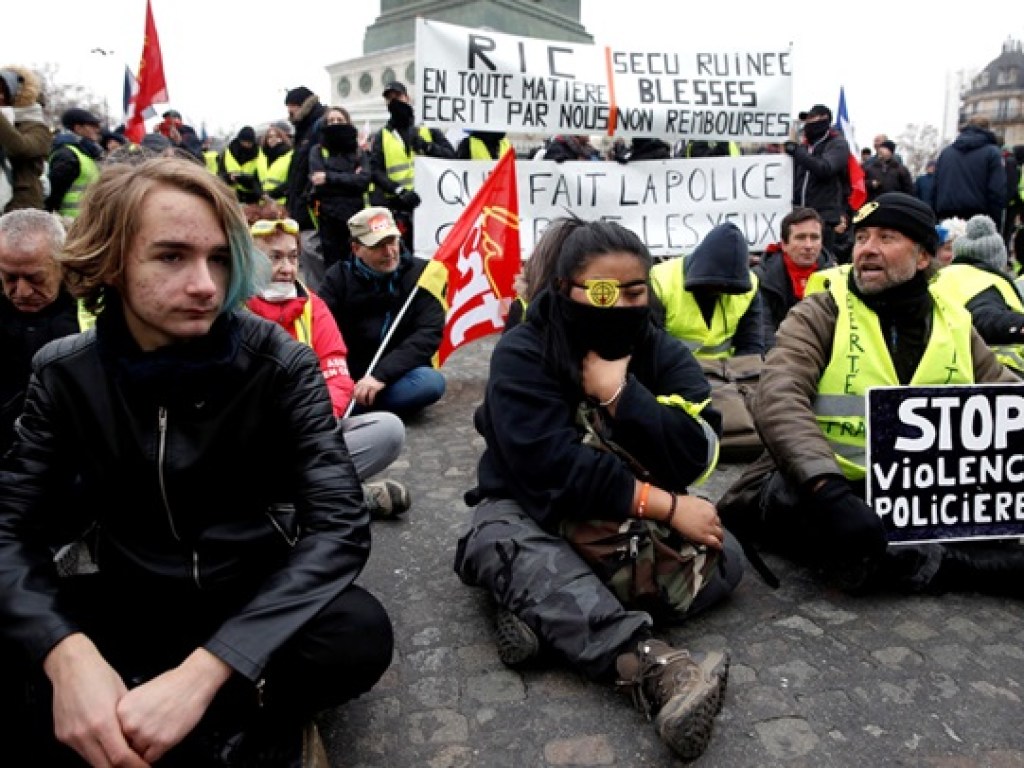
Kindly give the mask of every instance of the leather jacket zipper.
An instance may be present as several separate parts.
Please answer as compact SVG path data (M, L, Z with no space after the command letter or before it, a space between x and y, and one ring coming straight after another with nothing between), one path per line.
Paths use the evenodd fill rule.
M168 416L166 407L160 406L158 412L158 480L161 496L169 525L172 534L178 542L183 542L176 527L167 494L166 482L164 472L164 467L166 455L166 447ZM198 553L193 547L191 565L191 573L193 580L197 587L202 587L199 577L199 564Z

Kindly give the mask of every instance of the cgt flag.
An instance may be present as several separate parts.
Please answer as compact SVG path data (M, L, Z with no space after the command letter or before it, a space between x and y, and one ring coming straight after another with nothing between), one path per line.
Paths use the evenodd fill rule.
M430 291L445 308L446 320L443 338L436 359L440 367L454 350L467 343L502 330L514 292L513 281L520 268L519 215L514 151L510 150L501 159L458 219L421 276L419 286Z
M138 89L129 106L129 115L126 126L126 136L133 142L140 142L145 133L145 116L155 113L153 105L157 103L167 103L169 100L159 40L151 6L151 0L147 0L144 42L137 76Z
M864 173L860 163L858 146L855 139L853 128L848 115L844 87L841 85L836 121L834 128L842 133L848 144L850 153L848 160L848 176L850 184L850 193L848 199L849 206L854 211L858 210L867 200L866 186Z

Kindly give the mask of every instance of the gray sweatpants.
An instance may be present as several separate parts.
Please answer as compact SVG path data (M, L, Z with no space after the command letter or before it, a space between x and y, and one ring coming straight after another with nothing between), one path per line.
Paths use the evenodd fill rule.
M369 478L385 469L396 460L402 449L405 439L405 427L401 419L391 412L377 411L350 417L341 420L338 427L343 437L360 480L366 482Z

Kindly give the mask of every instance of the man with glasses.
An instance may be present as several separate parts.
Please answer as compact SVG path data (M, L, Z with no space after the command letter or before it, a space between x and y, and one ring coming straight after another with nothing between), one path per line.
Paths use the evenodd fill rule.
M373 476L393 463L404 445L405 429L401 419L391 413L381 411L343 418L351 401L354 385L348 369L346 345L333 316L324 301L298 279L299 241L299 225L294 219L269 220L260 219L250 227L258 249L269 258L271 265L271 282L247 302L248 308L257 314L280 325L294 338L310 346L318 357L339 426L358 474L363 483L363 490L372 517L379 519L392 518L408 511L411 502L408 491L397 481L387 479L366 483L365 478Z

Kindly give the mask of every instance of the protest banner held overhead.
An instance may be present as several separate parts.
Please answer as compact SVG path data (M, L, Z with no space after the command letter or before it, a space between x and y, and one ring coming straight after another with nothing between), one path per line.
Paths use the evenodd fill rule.
M879 387L867 391L867 456L867 499L884 523L891 543L1003 538L1024 536L1024 385L951 385L940 387Z
M613 220L636 232L655 256L668 257L690 252L713 227L729 220L743 231L751 250L757 251L780 239L780 220L791 210L792 164L787 155L766 155L638 162L623 165L611 162L554 163L545 161L517 161L520 237L523 258L527 258L544 229L553 219L571 214L587 220ZM495 166L493 161L460 161L416 157L415 176L422 203L416 210L414 250L419 257L430 258Z
M711 50L702 45L697 34L680 34L678 45L670 50L645 50L578 44L509 35L418 18L416 29L417 116L431 127L459 126L469 129L536 134L601 134L609 136L721 140L757 143L784 141L790 134L792 107L792 57L789 45L739 51Z

